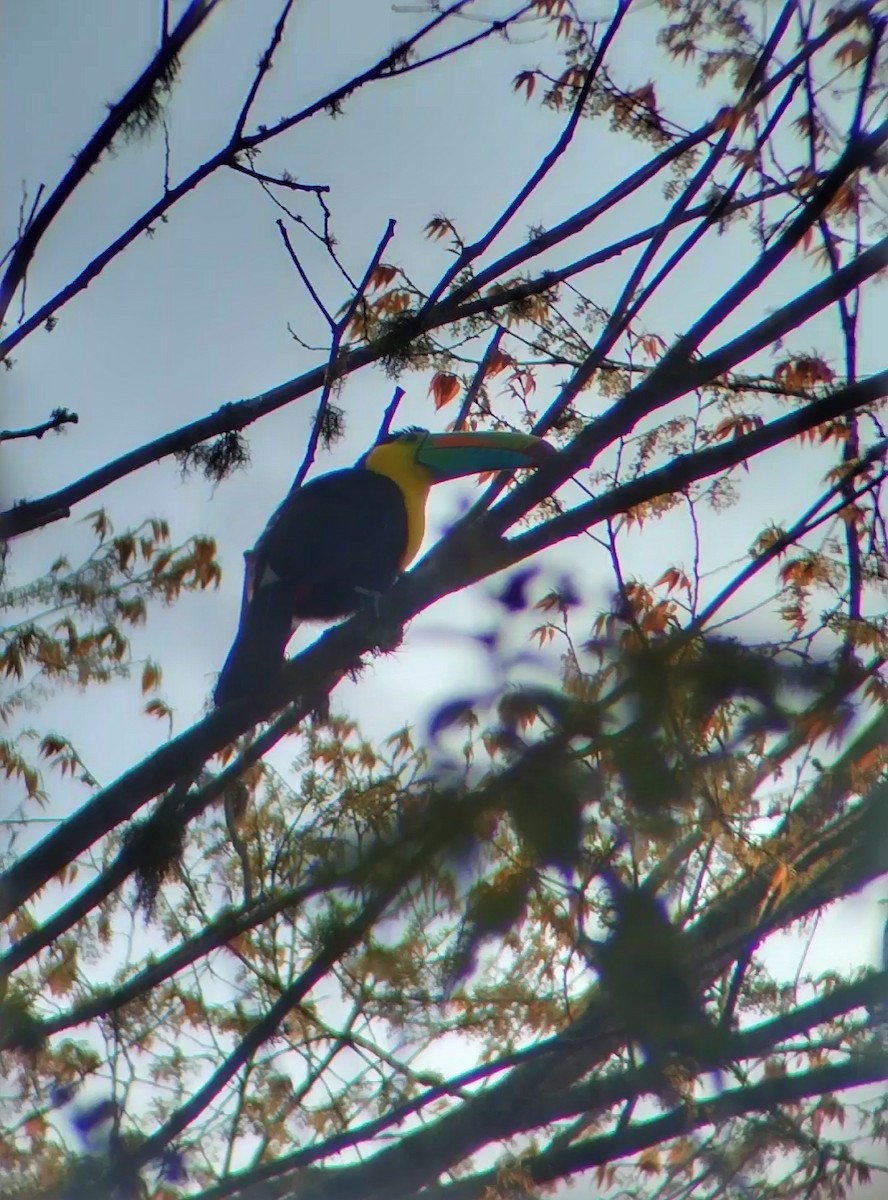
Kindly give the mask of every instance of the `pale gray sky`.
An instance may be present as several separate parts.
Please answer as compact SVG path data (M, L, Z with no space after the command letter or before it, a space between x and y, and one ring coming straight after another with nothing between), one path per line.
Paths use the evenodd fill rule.
M59 437L11 443L0 448L4 498L27 498L55 489L111 458L228 402L259 393L319 363L286 332L289 321L308 342L323 345L326 333L280 243L275 222L280 213L254 183L227 171L204 183L62 311L55 331L31 335L15 353L15 370L0 373L0 427L42 421L57 404L76 409L81 422ZM343 117L317 116L267 149L256 166L327 185L340 253L354 276L360 276L389 218L397 219L397 235L384 256L427 285L450 261L445 247L424 238L423 226L443 211L469 239L482 233L557 137L564 118L527 101L510 86L517 71L557 59L538 25L528 24L515 45L494 39L462 57L398 81L373 85L347 101ZM310 396L248 429L253 465L215 489L195 474L183 482L174 461L151 466L77 507L71 519L19 540L13 545L12 576L22 582L43 572L59 552L90 541L78 520L102 503L119 530L149 514L167 517L177 541L199 531L216 537L226 574L220 591L186 597L171 610L155 609L133 640L135 652L159 658L179 730L199 716L235 629L241 589L241 558L281 499L301 458L316 399ZM2 251L14 236L23 180L30 198L41 182L51 189L76 152L147 59L158 38L157 0L81 0L75 5L39 0L0 0L0 132L4 169L0 214ZM274 121L361 70L425 19L386 0L300 0L252 122ZM170 110L171 176L176 181L225 140L279 9L280 0L229 0L187 51ZM483 589L440 605L414 623L406 647L333 696L377 737L423 715L485 670L477 649L441 631L497 619ZM49 296L161 193L164 143L158 132L105 158L53 227L28 275L29 306ZM165 737L165 726L140 715L142 702L135 682L54 697L39 721L65 729L101 781L108 782ZM582 122L571 151L497 244L499 250L521 243L530 224L552 224L604 192L649 156L649 148L609 133L605 122ZM703 548L709 569L743 555L763 521L791 522L817 489L825 458L793 448L757 460L743 481L743 506L718 516L718 535ZM689 324L756 253L742 225L696 254L648 309L647 326L669 338ZM367 447L392 392L392 381L378 367L348 378L341 397L350 432L318 469L349 464ZM830 913L813 954L836 966L873 958L881 915L869 898L852 902L853 928L833 929ZM688 521L679 516L634 539L627 556L649 578L690 556ZM630 16L632 37L619 38L610 69L634 86L654 75L656 9ZM598 223L586 250L663 217L669 204L658 182ZM579 539L544 561L581 572L594 608L604 605L611 584L605 556L587 539ZM696 123L702 112L692 69L658 63L658 98L676 120ZM712 345L817 277L799 254L787 271L725 324ZM434 415L424 376L407 376L403 419L442 428L451 412ZM291 232L308 268L334 309L348 297L308 238ZM796 334L792 346L799 351L836 343L834 316L827 314ZM430 527L440 530L471 489L464 483L436 491ZM594 288L603 305L614 299L634 258L599 267ZM860 373L884 367L880 322L864 328ZM86 797L64 784L53 797L57 814ZM501 0L485 0L478 10L495 17L512 9ZM312 220L318 211L311 197L293 198L293 206ZM301 629L294 647L315 635ZM482 28L466 21L465 37Z
M42 494L161 433L303 372L321 359L291 340L287 322L309 343L325 344L325 330L279 241L276 209L252 181L224 171L199 187L62 311L55 331L31 335L15 352L15 370L0 373L0 423L11 426L39 421L58 403L76 409L81 422L63 435L2 446L3 484L15 498ZM556 60L538 22L529 22L508 45L501 38L405 79L373 85L349 99L339 119L319 115L265 149L257 165L270 172L286 169L302 181L327 183L340 255L359 277L390 217L398 228L385 257L427 284L450 262L445 246L426 240L422 228L439 211L449 215L467 238L482 233L557 137L563 119L511 90L516 71ZM222 588L151 612L148 627L132 637L136 653L159 657L178 729L199 715L237 623L242 557L285 492L301 456L315 400L310 396L248 429L253 465L215 489L196 475L183 482L174 461L148 467L78 506L71 518L14 543L13 576L24 581L89 537L77 521L102 503L119 530L150 513L167 517L177 540L199 531L216 536L225 570ZM23 181L31 197L41 181L49 188L157 43L159 4L87 0L76 6L4 0L0 129L8 184L0 196L0 228L5 246L14 232ZM362 69L426 18L382 0L300 0L253 116L257 124L293 111ZM278 12L278 0L231 1L214 16L187 53L169 113L172 182L224 142ZM452 598L415 622L406 647L337 695L379 736L451 695L466 670L484 669L475 650L441 630L497 618L478 588L473 596ZM160 194L163 175L163 139L158 132L104 159L54 226L28 274L28 304L43 301ZM518 245L531 223L552 224L599 195L648 157L648 148L610 133L604 122L582 122L572 148L494 248ZM718 517L718 536L704 539L704 566L714 568L742 555L764 520L792 520L816 487L824 459L792 449L756 460L742 490L743 505ZM55 698L49 712L67 729L75 712L84 757L105 782L153 745L164 729L140 715L141 699L132 685ZM647 326L668 336L687 326L755 253L743 225L704 245L648 309ZM659 100L676 120L696 121L700 104L691 69L666 63L653 44L657 11L643 8L629 18L632 37L618 38L611 69L629 85L657 74ZM349 436L317 464L319 470L350 463L367 447L391 393L392 382L378 367L348 378L340 400L348 415ZM627 542L628 563L650 578L674 561L689 562L688 522L681 514ZM662 217L668 204L659 181L597 223L588 249ZM611 583L606 557L589 539L578 539L544 561L581 571L594 607L605 603ZM309 237L293 231L294 241L332 308L348 297ZM403 419L441 427L451 413L434 414L421 375L407 377ZM613 299L634 259L627 255L595 270L594 293L603 303ZM767 288L767 302L775 306L814 273L801 256ZM441 530L471 487L458 483L434 492L430 528ZM835 343L834 317L827 313L793 337L796 350ZM715 335L719 341L764 307L760 294ZM862 341L862 373L882 366L873 331ZM477 6L490 17L512 10L503 0ZM293 206L313 220L315 201L296 196ZM294 647L315 636L311 626L298 632ZM554 389L561 376L551 371L542 384ZM483 26L463 20L466 37Z

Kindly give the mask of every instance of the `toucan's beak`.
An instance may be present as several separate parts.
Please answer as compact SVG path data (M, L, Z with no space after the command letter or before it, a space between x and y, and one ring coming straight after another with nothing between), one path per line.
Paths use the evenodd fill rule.
M437 481L479 473L539 465L556 452L546 440L526 434L507 432L456 432L441 434L428 434L418 446L414 460L429 471Z

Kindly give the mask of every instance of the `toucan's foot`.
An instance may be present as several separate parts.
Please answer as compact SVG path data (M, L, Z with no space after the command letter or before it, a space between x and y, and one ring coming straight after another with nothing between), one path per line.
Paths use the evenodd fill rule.
M384 653L393 651L401 645L404 635L404 625L399 622L381 628L376 643L378 650ZM356 586L354 590L364 599L373 613L374 619L378 622L380 617L379 606L384 593L371 589Z
M376 590L355 585L354 590L362 599L371 610L375 619L379 619L379 608L380 602L384 593Z
M328 694L319 690L316 695L309 694L305 697L311 706L308 714L312 724L316 726L326 724L330 718L330 698Z

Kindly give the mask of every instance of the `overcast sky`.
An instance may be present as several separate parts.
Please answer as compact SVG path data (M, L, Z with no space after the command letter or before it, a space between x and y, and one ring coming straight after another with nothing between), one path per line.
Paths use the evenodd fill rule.
M62 436L0 446L0 500L40 496L163 432L294 377L322 360L290 338L288 322L305 341L322 347L326 332L280 244L275 222L280 214L253 183L228 172L204 184L62 311L56 330L31 336L15 353L15 370L0 373L0 428L35 424L59 404L77 410L81 421ZM555 58L538 27L525 26L515 46L491 40L467 57L402 80L372 86L347 102L342 118L317 117L266 150L257 166L328 185L340 256L359 277L390 217L398 227L385 259L403 263L420 283L429 284L449 262L445 246L425 240L423 226L443 212L471 239L483 231L557 138L562 119L511 90L515 72ZM306 397L248 430L253 465L215 489L196 475L184 481L172 461L151 466L79 506L71 518L14 542L12 580L22 583L42 573L62 550L75 562L91 539L79 520L101 503L120 530L150 514L166 517L177 542L196 532L216 537L225 572L222 589L151 610L148 626L133 636L135 654L159 658L179 731L200 716L237 624L243 556L282 497L301 459L316 397ZM158 40L157 0L0 1L0 129L5 185L0 191L0 253L13 239L24 186L30 199L41 182L51 190L75 153L147 60ZM407 720L421 725L435 704L486 680L486 661L462 631L499 622L489 585L445 602L413 623L405 647L335 693L333 703L355 714L369 735L380 738ZM292 112L365 67L424 19L382 0L298 0L282 50L254 111L254 124ZM174 182L225 140L278 11L280 0L229 0L187 51L169 115L171 177ZM28 277L28 307L50 296L161 194L164 142L157 134L103 159L45 239ZM165 726L140 715L143 702L135 682L56 696L35 722L69 734L100 781L106 784L164 738ZM752 463L740 508L718 516L718 537L704 540L704 570L742 557L764 521L789 522L801 512L822 474L823 461L794 447ZM571 153L495 248L519 244L530 225L554 222L595 198L648 157L649 149L610 134L603 122L583 122ZM715 260L710 245L648 309L648 327L668 337L681 331L752 258L753 246L741 226L721 239ZM875 961L883 915L881 885L826 912L807 955L807 970ZM348 414L348 435L316 469L347 465L368 447L394 384L378 366L349 378L338 401ZM605 606L611 585L606 557L589 539L579 539L545 558L544 568L581 577L592 610ZM627 545L627 562L650 580L670 563L689 563L688 527L677 518ZM636 86L653 74L655 10L631 16L632 36L618 39L611 70ZM657 183L596 226L599 244L663 217L667 204ZM699 98L686 71L657 63L658 97L675 119L694 124L700 117ZM295 244L333 309L348 297L309 238L292 229ZM433 413L426 377L408 375L403 419L441 429L450 415ZM473 490L469 482L435 490L429 538L442 530ZM883 368L885 300L876 325L863 325L861 373ZM754 306L776 305L813 274L801 259ZM826 315L796 335L795 350L836 343L832 318ZM626 278L626 261L598 269L595 296L607 305ZM76 787L52 779L52 820L86 799ZM500 0L484 0L483 13L499 16L510 8ZM296 197L293 206L313 220L316 204ZM298 648L317 634L307 627L292 642ZM523 649L521 631L513 630L509 645Z
M288 322L305 341L322 347L326 333L279 241L276 209L255 184L228 171L204 184L62 311L56 330L30 336L15 354L15 370L0 373L0 427L40 422L57 404L76 409L81 421L62 436L7 444L0 448L4 499L38 496L175 427L278 384L323 361L290 338ZM398 81L371 86L346 103L343 117L318 116L266 151L257 166L328 185L340 256L359 277L391 217L397 234L386 255L426 285L450 262L444 245L426 240L422 228L439 212L451 217L467 237L478 236L530 173L558 135L562 119L511 90L515 72L556 58L537 26L527 25L517 46L491 40L469 56ZM183 481L174 461L151 466L77 507L72 518L15 542L12 579L21 583L42 573L62 549L74 562L90 538L78 520L102 503L119 530L151 513L168 519L177 542L196 532L216 537L225 572L222 588L152 610L147 628L133 635L135 652L159 658L178 731L200 716L237 624L242 558L283 496L302 455L316 397L306 397L248 430L253 465L215 489L196 475ZM0 195L2 249L13 239L22 192L55 185L75 153L147 60L158 39L157 0L0 1L0 128L5 184ZM413 720L483 675L483 657L456 631L497 621L489 586L442 604L413 623L406 647L333 696L376 737ZM416 5L401 11L385 0L298 0L280 56L252 116L254 124L291 112L362 69L424 20ZM229 0L187 51L170 110L171 177L174 182L225 140L277 14L280 0ZM47 236L28 277L28 307L50 296L161 193L164 139L156 134L103 159ZM101 782L109 781L164 738L166 727L143 716L136 682L55 697L39 722L68 732ZM650 149L609 133L604 122L583 122L574 149L496 247L518 245L535 222L549 225L593 199L648 157ZM707 570L742 556L764 521L789 522L800 513L822 474L823 460L792 448L752 464L741 508L720 516L719 536L704 549ZM690 262L680 280L649 308L648 326L667 337L681 331L754 256L742 227ZM807 966L872 961L882 916L868 894L827 915ZM367 448L394 386L378 366L349 378L338 401L348 414L348 435L317 468L347 465ZM588 539L579 539L545 559L547 570L581 573L593 609L605 605L611 582L604 554ZM610 68L635 85L653 74L655 11L633 15L632 37L620 38ZM627 554L652 581L663 567L689 559L686 525L676 522L638 540ZM600 243L662 217L668 204L657 184L600 223ZM698 121L700 100L686 72L658 66L659 98L676 120ZM442 429L450 413L435 414L427 395L427 376L407 376L403 420ZM294 230L294 241L334 309L348 298L309 238ZM435 492L429 532L441 532L473 487L456 483ZM753 308L776 305L812 275L802 258ZM861 374L883 367L883 319L861 339ZM793 343L801 351L834 339L833 317L813 321ZM612 300L628 269L623 260L600 269L600 302ZM67 785L54 793L55 816L86 798ZM310 220L318 214L312 198L295 198L292 204ZM719 340L741 327L749 307L719 331ZM491 0L482 11L499 16L511 6ZM303 628L292 645L305 645L317 631Z

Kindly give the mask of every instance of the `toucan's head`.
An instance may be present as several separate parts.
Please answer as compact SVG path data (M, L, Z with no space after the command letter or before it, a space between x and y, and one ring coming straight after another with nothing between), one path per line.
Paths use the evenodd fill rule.
M413 427L393 433L379 442L359 461L358 465L391 477L400 482L409 477L415 479L415 487L422 480L426 486L447 480L478 473L539 465L554 453L554 448L544 440L527 434L507 432L458 432L435 434L421 428Z

